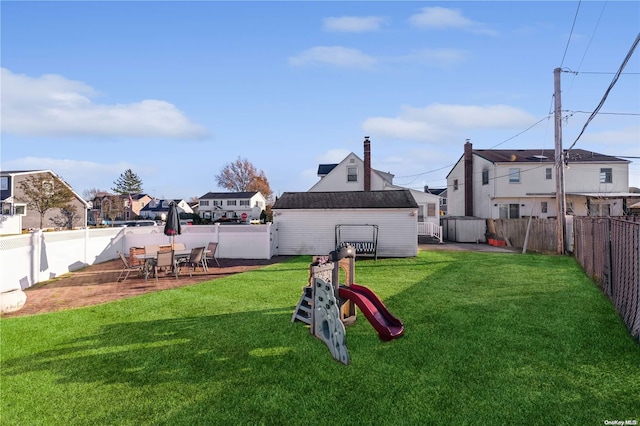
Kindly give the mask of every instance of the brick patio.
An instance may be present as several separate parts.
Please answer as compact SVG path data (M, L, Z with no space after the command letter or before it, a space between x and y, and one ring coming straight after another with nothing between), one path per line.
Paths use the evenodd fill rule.
M3 318L31 315L99 304L152 292L181 287L259 268L271 264L280 262L290 257L286 256L277 256L267 260L219 259L220 267L212 266L206 274L199 267L191 278L185 271L177 280L173 274L164 275L161 272L157 284L155 278L150 277L147 281L131 273L125 282L116 282L122 268L122 262L118 259L87 267L52 280L40 283L25 290L27 301L23 308L18 311L2 315Z

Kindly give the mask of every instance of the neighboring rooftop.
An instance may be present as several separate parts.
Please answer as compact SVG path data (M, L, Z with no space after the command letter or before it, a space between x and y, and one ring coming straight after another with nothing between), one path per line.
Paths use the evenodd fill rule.
M473 149L473 153L494 163L503 162L522 162L551 163L555 163L555 151L552 149L521 149L513 150ZM569 151L564 151L567 156L567 161L572 162L628 162L630 161L615 157L580 149L573 149Z
M337 209L392 208L417 208L418 206L409 190L387 190L383 191L354 191L332 192L286 192L282 194L274 204L273 209Z

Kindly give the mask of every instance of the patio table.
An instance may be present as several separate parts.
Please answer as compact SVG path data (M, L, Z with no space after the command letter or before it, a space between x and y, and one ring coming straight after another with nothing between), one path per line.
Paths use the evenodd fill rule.
M144 273L145 271L145 282L153 270L155 265L157 261L157 257L158 253L147 253L135 254L134 257L145 262ZM191 253L191 249L186 249L182 250L174 250L174 264L178 264L180 260L189 259ZM205 262L204 271L208 273L208 269ZM205 249L203 255L211 251Z

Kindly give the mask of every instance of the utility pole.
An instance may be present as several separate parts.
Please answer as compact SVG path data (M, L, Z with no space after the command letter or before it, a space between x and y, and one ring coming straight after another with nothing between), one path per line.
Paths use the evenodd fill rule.
M565 210L564 177L564 167L562 141L562 123L560 78L561 68L554 68L554 109L555 131L555 155L556 199L557 221L557 254L564 254L564 249Z

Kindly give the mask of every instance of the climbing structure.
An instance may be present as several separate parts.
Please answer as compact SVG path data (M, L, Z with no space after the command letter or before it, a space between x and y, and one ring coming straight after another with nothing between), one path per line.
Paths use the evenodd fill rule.
M355 250L350 245L329 253L329 256L315 257L310 265L309 284L303 288L302 294L292 316L292 322L300 321L310 326L310 333L324 342L335 359L345 364L350 364L350 358L346 347L345 326L355 323L356 317L355 305L359 307L376 331L381 339L387 341L401 336L404 331L403 323L392 315L378 297L368 288L354 284L355 260ZM344 274L345 285L339 284L341 270Z

